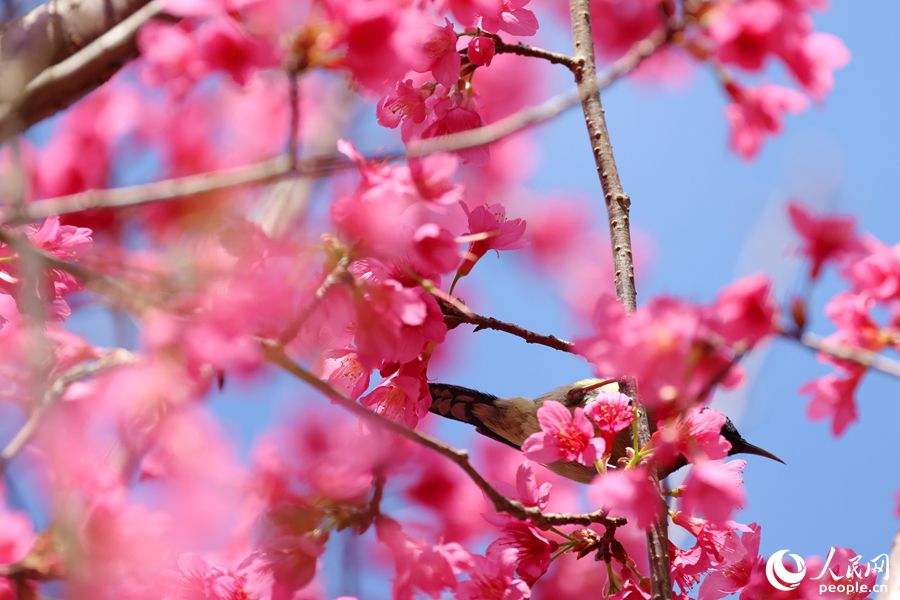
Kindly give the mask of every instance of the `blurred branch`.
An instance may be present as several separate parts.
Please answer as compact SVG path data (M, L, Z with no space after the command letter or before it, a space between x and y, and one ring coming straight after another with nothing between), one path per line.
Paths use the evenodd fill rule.
M82 0L52 0L5 25L0 31L0 143L4 143L41 120L67 107L106 81L137 53L134 36L141 24L161 10L161 0Z
M284 353L283 348L277 341L261 340L267 360L307 383L325 395L331 400L368 423L373 424L408 440L435 451L459 465L493 503L497 512L506 512L521 520L529 520L539 527L546 528L551 526L567 524L578 524L586 526L592 523L599 523L609 527L617 527L625 524L625 519L606 517L602 511L576 515L561 513L546 514L534 507L526 507L521 503L503 496L480 475L469 462L467 452L450 447L435 439L367 409L327 383L320 380L294 362Z
M494 318L479 315L469 312L467 313L443 301L439 301L445 317L445 322L452 327L464 323L476 325L475 332L485 329L490 329L505 332L523 339L528 343L544 345L557 350L572 353L574 345L570 342L555 337L551 335L542 335L523 328L514 324L500 321Z
M807 332L800 333L790 332L783 332L783 337L797 341L802 345L813 350L827 354L836 358L853 362L865 367L869 368L900 378L900 362L887 358L869 350L842 345L836 345L824 342L823 337Z
M123 349L114 349L105 352L101 357L94 361L81 363L60 374L47 388L39 402L34 406L26 421L0 453L0 474L2 474L11 460L16 456L32 437L41 419L48 409L61 399L70 385L80 380L95 376L108 369L133 362L137 359L135 355Z
M141 185L104 190L91 190L66 196L35 201L17 210L6 207L3 222L18 224L56 215L68 214L92 208L118 208L165 200L239 186L261 184L289 178L310 177L320 178L356 166L342 154L330 153L297 160L294 169L290 157L281 157L264 162ZM408 144L408 153L396 153L377 157L382 161L421 156L438 152L449 152L494 142L532 125L550 119L580 101L578 89L555 96L537 107L529 107L484 127L428 140L413 141ZM662 45L665 39L657 33L637 44L599 77L598 89L602 89L630 71Z

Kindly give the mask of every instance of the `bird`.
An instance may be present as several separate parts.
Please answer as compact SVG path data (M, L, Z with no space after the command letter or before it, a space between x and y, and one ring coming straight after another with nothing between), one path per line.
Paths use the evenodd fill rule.
M541 431L536 412L544 402L552 400L560 402L571 410L579 406L583 407L595 401L600 393L619 391L616 380L584 379L555 389L534 399L519 397L502 398L460 386L440 383L429 383L432 401L429 411L446 418L474 425L478 433L519 450L530 435ZM729 418L720 432L731 445L728 455L743 454L763 456L785 464L777 456L744 440ZM552 471L564 477L583 483L589 483L597 474L596 469L574 461L569 462L561 460L545 465ZM617 465L619 459L626 456L626 448L632 445L631 428L627 428L617 434L611 449L610 464ZM677 462L659 470L658 475L662 479L688 463L681 455ZM651 431L655 431L655 422L650 418Z

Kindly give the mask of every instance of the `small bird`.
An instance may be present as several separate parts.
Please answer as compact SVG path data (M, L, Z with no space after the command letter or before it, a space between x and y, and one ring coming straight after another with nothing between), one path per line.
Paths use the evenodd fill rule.
M601 385L605 381L598 379L587 379L557 388L533 400L519 397L501 398L459 386L439 383L429 384L432 397L432 405L429 410L446 418L474 425L479 433L519 450L527 438L532 434L541 431L536 412L543 403L550 400L558 401L571 410L579 406L583 407L595 401L601 391L612 392L618 391L618 384L614 381ZM728 418L720 433L732 444L728 455L741 454L750 454L762 456L784 463L778 457L745 441ZM582 483L589 483L597 473L595 469L576 462L560 461L545 465L557 474ZM618 433L611 450L610 464L617 465L619 459L626 456L626 448L633 446L630 427ZM688 463L680 456L680 461L658 474L662 479ZM655 432L655 423L650 419L651 430Z

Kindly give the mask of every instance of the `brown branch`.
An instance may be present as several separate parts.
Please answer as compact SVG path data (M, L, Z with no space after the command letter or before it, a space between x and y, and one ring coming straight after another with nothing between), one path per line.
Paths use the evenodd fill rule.
M796 341L807 348L830 355L836 358L853 362L865 367L873 369L895 377L900 378L900 362L887 358L869 350L842 345L836 345L824 342L822 337L809 332L800 333L788 332L782 332L782 336Z
M498 34L488 34L491 39L493 39L496 53L510 53L518 55L543 59L555 64L561 64L567 67L571 71L575 70L576 64L574 58L567 55L525 45L521 42L514 44L505 43Z
M574 56L577 62L575 74L588 133L607 209L613 257L616 294L628 312L636 311L636 294L629 220L630 199L623 189L616 166L599 92L591 26L590 0L569 0L574 41ZM654 600L671 600L672 588L668 547L667 517L664 511L662 516L653 523L647 533L651 595ZM639 446L643 447L650 442L649 417L646 410L638 410L637 434ZM634 387L630 382L623 382L621 391L629 396L636 406L640 404ZM668 30L662 33L662 42L650 45L657 49L673 32ZM658 490L659 481L656 472L652 472L650 477Z
M134 362L137 358L133 354L123 349L114 349L104 353L101 357L92 362L83 362L61 373L46 389L39 403L34 406L26 421L0 453L0 475L4 472L10 461L16 456L32 437L39 424L41 419L48 409L60 400L70 385L80 380L98 375L101 372L114 367Z
M140 11L149 0L55 0L46 3L9 23L0 30L0 143L4 143L37 122L69 106L107 80L137 53L135 38L137 27L147 19L152 11ZM131 18L140 12L140 18Z
M445 456L460 466L492 502L497 512L505 512L521 520L530 520L539 527L546 528L557 525L572 524L588 525L594 523L617 527L625 524L625 519L608 517L601 511L584 514L574 514L558 513L545 514L535 507L528 507L519 502L503 496L480 475L469 462L467 452L450 447L433 438L369 410L325 382L318 379L289 358L284 352L282 347L277 341L261 340L267 360L310 385L347 410L365 421Z
M514 324L500 321L494 318L482 316L469 312L467 313L439 299L447 324L453 326L464 323L476 325L475 332L485 329L490 329L505 332L523 339L530 344L540 344L558 350L572 353L574 347L572 343L555 337L551 335L542 335L523 328Z

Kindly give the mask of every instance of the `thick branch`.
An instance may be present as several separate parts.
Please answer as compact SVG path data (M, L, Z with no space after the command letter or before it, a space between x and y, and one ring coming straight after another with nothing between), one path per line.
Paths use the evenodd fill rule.
M546 528L557 525L572 524L588 525L598 523L608 526L620 526L625 524L625 519L606 517L602 511L576 515L561 513L545 514L535 507L528 507L499 493L474 468L469 461L467 452L452 448L429 436L412 429L367 409L328 384L318 379L291 360L284 352L280 343L261 339L267 360L307 383L324 394L331 400L367 422L446 456L462 468L492 502L497 512L505 512L521 520L530 520L539 527Z
M606 203L612 247L617 297L630 313L636 309L636 295L629 218L630 199L624 191L618 174L599 93L591 27L590 0L569 0L575 48L574 55L578 65L575 72L587 129ZM667 517L664 511L663 516L652 525L647 534L650 569L651 593L653 600L672 599L672 588L668 550ZM646 409L638 412L638 442L642 448L650 441L649 420ZM638 404L636 389L627 381L622 387L622 391ZM655 472L651 477L657 487L659 482Z
M134 38L138 26L149 17L143 16L138 24L130 17L148 4L149 0L53 0L12 21L0 30L0 143L4 143L37 122L67 107L107 80L123 65L137 53ZM126 21L130 26L118 27Z

